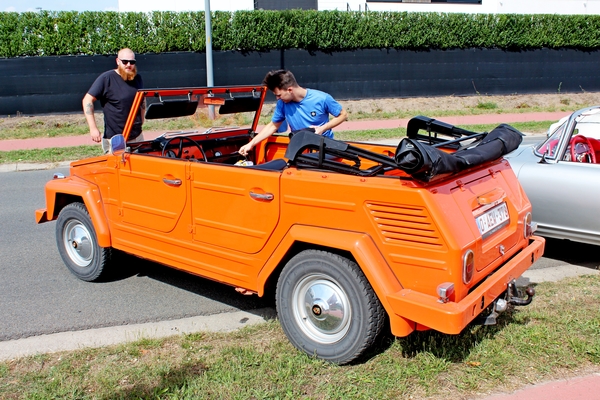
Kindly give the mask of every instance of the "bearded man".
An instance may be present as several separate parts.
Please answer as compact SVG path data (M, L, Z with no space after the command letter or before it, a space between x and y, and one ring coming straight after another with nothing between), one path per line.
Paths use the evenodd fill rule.
M131 49L125 48L119 51L116 60L117 68L103 73L96 79L84 97L82 103L85 116L90 130L90 134L94 142L102 142L102 147L105 153L109 152L110 146L109 139L118 134L122 134L137 90L143 88L143 82L141 77L137 72L135 54ZM142 129L144 105L143 103L138 116L137 115L127 142L137 142L143 140ZM102 136L96 124L94 114L94 103L96 99L100 101L104 115L104 133Z

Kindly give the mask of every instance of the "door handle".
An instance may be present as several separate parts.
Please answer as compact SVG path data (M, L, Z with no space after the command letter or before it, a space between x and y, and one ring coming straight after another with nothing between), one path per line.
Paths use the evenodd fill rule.
M254 199L264 201L271 201L274 199L274 195L271 193L266 193L262 194L258 193L253 193L255 192L250 191L250 196Z
M163 182L168 185L171 186L179 186L182 184L182 180L178 179L173 179L163 178Z

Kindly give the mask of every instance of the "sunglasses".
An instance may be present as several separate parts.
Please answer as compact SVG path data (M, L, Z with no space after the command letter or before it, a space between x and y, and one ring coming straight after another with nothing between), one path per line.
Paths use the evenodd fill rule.
M128 60L120 59L121 63L125 65L130 64L130 65L134 65L136 64L136 60Z

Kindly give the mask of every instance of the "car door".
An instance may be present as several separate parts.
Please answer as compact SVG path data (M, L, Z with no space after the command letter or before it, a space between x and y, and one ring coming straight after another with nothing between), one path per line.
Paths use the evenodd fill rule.
M119 168L119 211L122 223L144 228L160 232L171 232L176 226L185 207L187 198L186 169L187 163L182 160L135 154L128 154Z
M257 253L263 248L278 223L279 217L279 185L281 172L260 170L247 167L194 162L191 166L191 196L193 227L193 240L199 242L245 253Z
M561 237L587 233L600 234L600 164L594 164L564 161L559 161L555 163L528 163L523 165L519 172L519 179L532 205L532 212L533 220L539 224L540 232L546 229L550 229L556 233L564 233Z

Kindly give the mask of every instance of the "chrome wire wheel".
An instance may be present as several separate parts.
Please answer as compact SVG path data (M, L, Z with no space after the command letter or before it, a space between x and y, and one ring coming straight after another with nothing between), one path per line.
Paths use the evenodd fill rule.
M69 220L65 225L63 231L63 241L66 252L74 264L80 267L88 267L94 259L94 248L93 237L87 227L77 220Z
M346 335L350 327L352 309L347 295L339 285L328 277L321 274L313 274L305 277L294 287L292 295L293 303L293 315L299 327L305 335L317 342L324 344L336 343Z

